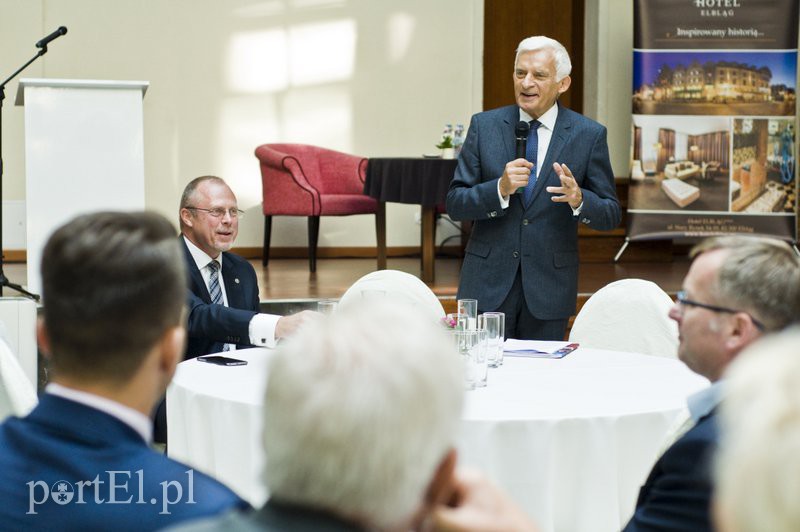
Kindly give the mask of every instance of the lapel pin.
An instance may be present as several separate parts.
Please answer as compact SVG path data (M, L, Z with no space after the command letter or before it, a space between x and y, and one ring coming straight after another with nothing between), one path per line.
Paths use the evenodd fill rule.
M235 278L234 281L237 284L241 283L240 282L238 278Z

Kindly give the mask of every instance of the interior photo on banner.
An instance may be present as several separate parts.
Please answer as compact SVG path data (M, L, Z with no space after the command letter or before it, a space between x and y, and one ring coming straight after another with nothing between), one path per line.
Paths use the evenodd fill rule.
M797 206L796 143L798 4L797 0L776 0L769 2L731 2L725 7L712 7L720 3L697 0L634 0L634 32L632 110L632 142L627 236L629 240L665 239L731 233L765 234L795 242L797 238L796 210Z

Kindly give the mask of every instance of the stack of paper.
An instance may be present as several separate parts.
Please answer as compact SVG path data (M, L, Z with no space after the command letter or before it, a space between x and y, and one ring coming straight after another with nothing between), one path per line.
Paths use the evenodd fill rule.
M550 358L557 359L562 358L578 348L580 344L574 343L551 341L523 340L512 339L507 339L504 344L504 354L508 356L514 356L536 358Z

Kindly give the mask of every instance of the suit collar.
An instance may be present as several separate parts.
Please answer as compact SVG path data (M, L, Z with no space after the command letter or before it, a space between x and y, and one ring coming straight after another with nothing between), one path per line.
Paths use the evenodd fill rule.
M129 443L146 447L146 443L135 430L120 420L104 412L83 404L51 394L45 393L41 397L39 404L25 419L30 422L47 427L60 436L75 441L81 441L87 445L98 446L111 442L120 443Z

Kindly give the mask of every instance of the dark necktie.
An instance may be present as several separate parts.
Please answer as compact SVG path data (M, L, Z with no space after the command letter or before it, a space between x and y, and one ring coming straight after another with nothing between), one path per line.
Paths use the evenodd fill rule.
M209 287L209 293L213 304L225 305L220 285L219 273L220 269L220 263L216 260L212 260L208 265L210 270ZM230 351L230 344L224 344L223 351Z
M530 204L537 178L537 167L538 141L538 128L542 125L537 119L530 122L530 130L527 138L526 151L526 159L533 163L528 183L524 190L524 203L526 207Z

